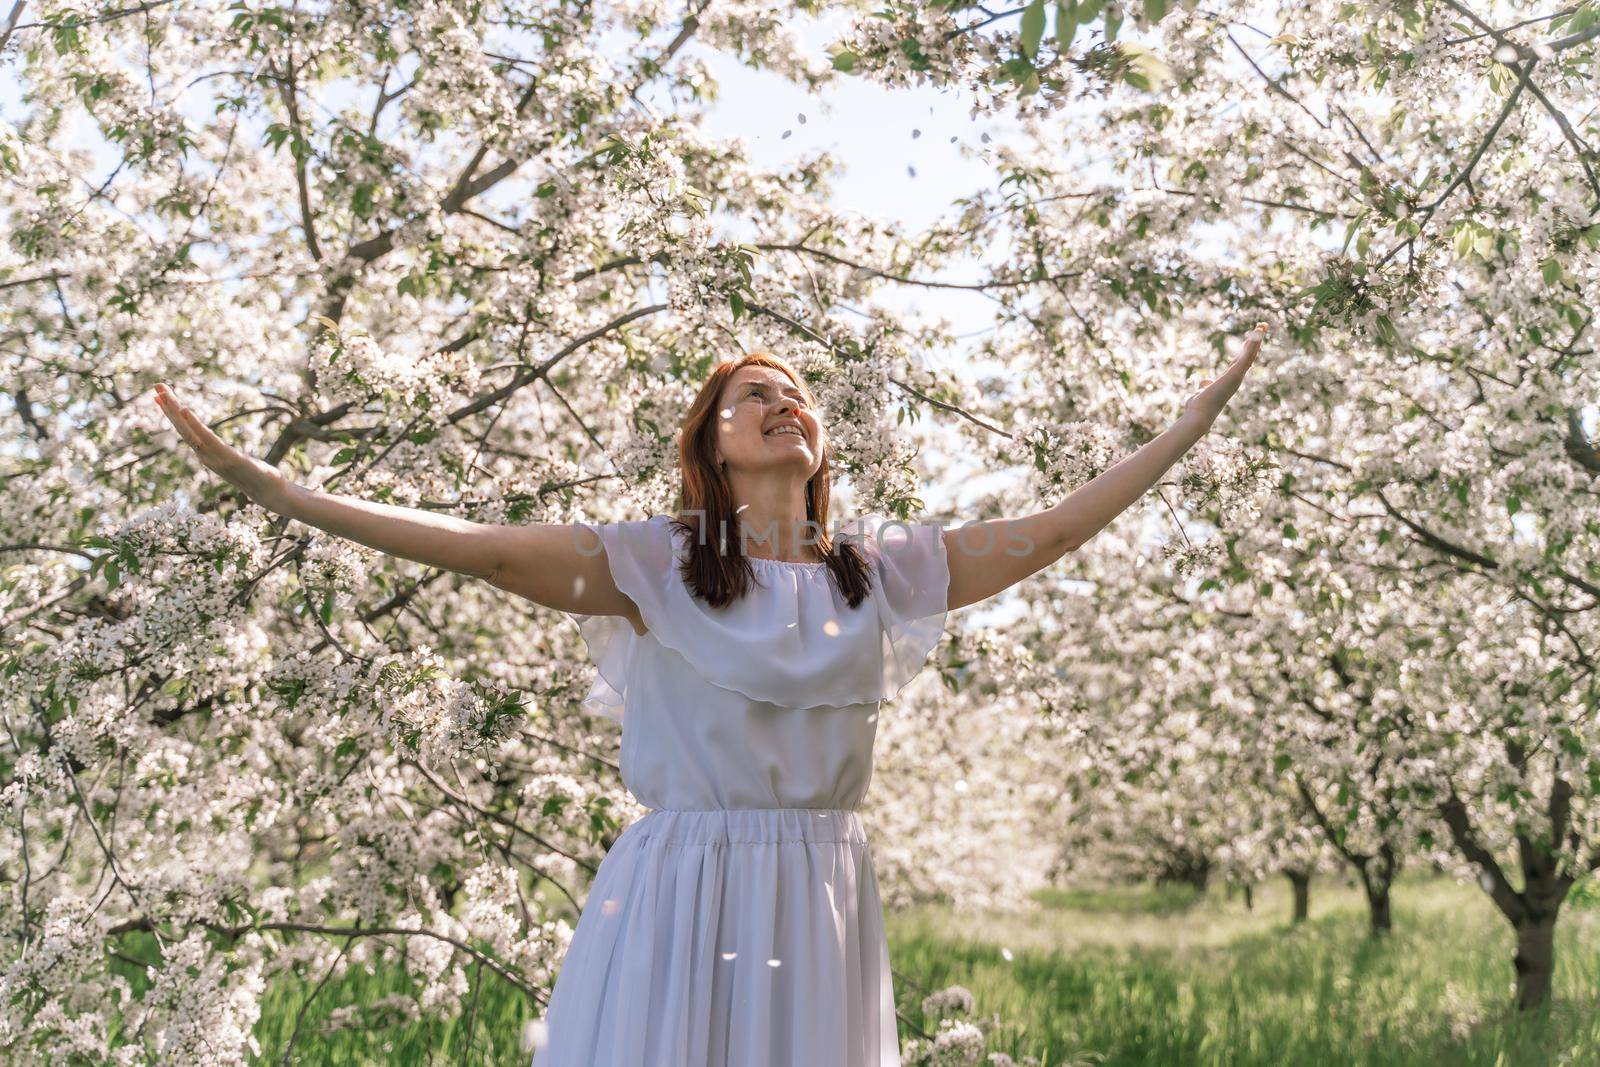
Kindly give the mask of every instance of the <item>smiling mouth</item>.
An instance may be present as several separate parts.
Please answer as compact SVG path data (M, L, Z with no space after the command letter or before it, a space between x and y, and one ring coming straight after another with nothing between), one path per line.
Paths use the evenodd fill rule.
M804 441L806 440L804 433L795 427L783 426L766 432L763 436L770 437L785 437L792 436Z

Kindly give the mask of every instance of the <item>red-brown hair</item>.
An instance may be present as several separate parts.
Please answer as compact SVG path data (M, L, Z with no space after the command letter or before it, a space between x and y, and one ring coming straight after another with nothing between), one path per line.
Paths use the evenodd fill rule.
M813 407L816 401L807 384L787 361L766 352L753 352L718 364L703 384L684 419L679 437L681 487L675 524L688 534L689 552L681 573L690 592L718 608L746 594L754 580L754 569L744 554L730 486L715 453L719 399L728 380L742 367L759 366L775 369L789 377ZM830 494L829 450L825 445L819 467L806 484L806 517L819 532L816 544L831 575L852 609L858 606L870 588L870 571L858 546L848 538L836 543L827 529Z

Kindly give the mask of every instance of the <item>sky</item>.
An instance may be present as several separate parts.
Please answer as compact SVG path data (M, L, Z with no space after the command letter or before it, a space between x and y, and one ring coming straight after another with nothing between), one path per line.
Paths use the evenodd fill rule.
M971 114L971 93L922 87L888 89L860 76L841 77L820 94L812 94L772 72L749 68L728 55L692 43L687 50L704 60L721 86L721 96L709 108L702 126L712 136L742 139L754 165L778 170L825 148L842 161L843 171L835 177L833 203L841 210L898 222L912 233L950 212L953 200L995 183L993 169L985 160L964 156L962 146L981 149L985 133L997 141L1007 136L1010 123ZM992 327L994 302L980 295L947 289L930 292L913 286L885 285L875 295L893 308L934 307L953 322L958 333ZM808 52L823 61L844 20L826 16L793 23ZM982 260L959 274L940 275L947 280L973 280ZM933 355L930 365L944 367L958 355L952 352L943 360ZM998 260L1005 250L997 247L984 260Z

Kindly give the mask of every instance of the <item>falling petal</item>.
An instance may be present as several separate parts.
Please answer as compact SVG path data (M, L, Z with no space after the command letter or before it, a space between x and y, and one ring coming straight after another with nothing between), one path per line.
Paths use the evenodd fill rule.
M991 139L990 135L985 131L981 136L982 143L986 144L990 143Z
M803 113L797 114L797 119L798 123L802 125L806 124L807 120L807 116Z
M521 1043L523 1051L531 1052L544 1047L548 1039L547 1022L541 1019L531 1019L524 1023L521 1034Z
M721 417L725 419L731 419L735 413L731 407L722 409L720 413Z
M602 903L602 911L605 916L610 917L616 915L620 908L620 902L612 898L607 898Z
M775 968L781 965L781 959L775 958L767 959L768 966Z
M1518 52L1515 47L1507 42L1497 47L1492 54L1494 59L1503 64L1510 64L1516 61Z
M721 958L725 960L733 960L737 955L736 951L721 952Z
M781 139L786 139L790 137L792 133L792 130L785 130L782 135Z
M908 165L907 170L910 177L915 178L916 174L915 167Z
M586 585L586 579L582 576L576 576L573 581L573 595L578 596L582 594Z
M958 140L957 136L953 135L949 138L949 143L954 143Z
M964 779L958 779L953 785L953 787L956 792L963 793L967 791L968 785Z
M921 130L917 128L913 128L912 133L912 138L915 139L919 138L921 135Z
M829 636L836 636L840 631L839 625L835 619L829 619L823 624L822 629L825 634Z
M1007 947L1001 947L1001 954L1005 960L1010 961L1013 959L1013 952Z

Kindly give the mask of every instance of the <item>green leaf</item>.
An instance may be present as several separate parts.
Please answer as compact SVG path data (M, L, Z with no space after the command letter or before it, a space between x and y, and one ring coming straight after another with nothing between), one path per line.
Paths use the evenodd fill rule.
M1542 261L1541 270L1543 278L1547 286L1553 286L1560 282L1563 276L1563 269L1561 263L1553 256Z
M832 61L833 68L843 73L853 73L858 58L856 54L847 50L843 50L834 55Z
M1058 48L1062 53L1068 50L1075 35L1077 26L1077 0L1059 0L1056 4L1055 33Z
M1392 347L1398 344L1400 339L1398 332L1389 316L1380 314L1376 317L1375 322L1379 339L1385 346Z
M1351 220L1348 226L1343 247L1341 249L1341 255L1348 249L1351 242L1361 225L1366 215L1365 210Z
M1023 11L1020 30L1020 43L1023 54L1031 60L1036 57L1045 26L1045 14L1043 0L1033 0Z
M1590 27L1600 20L1600 5L1587 3L1578 7L1567 22L1562 28L1564 36L1579 32Z
M1151 23L1159 22L1167 12L1167 0L1144 0L1144 16Z

